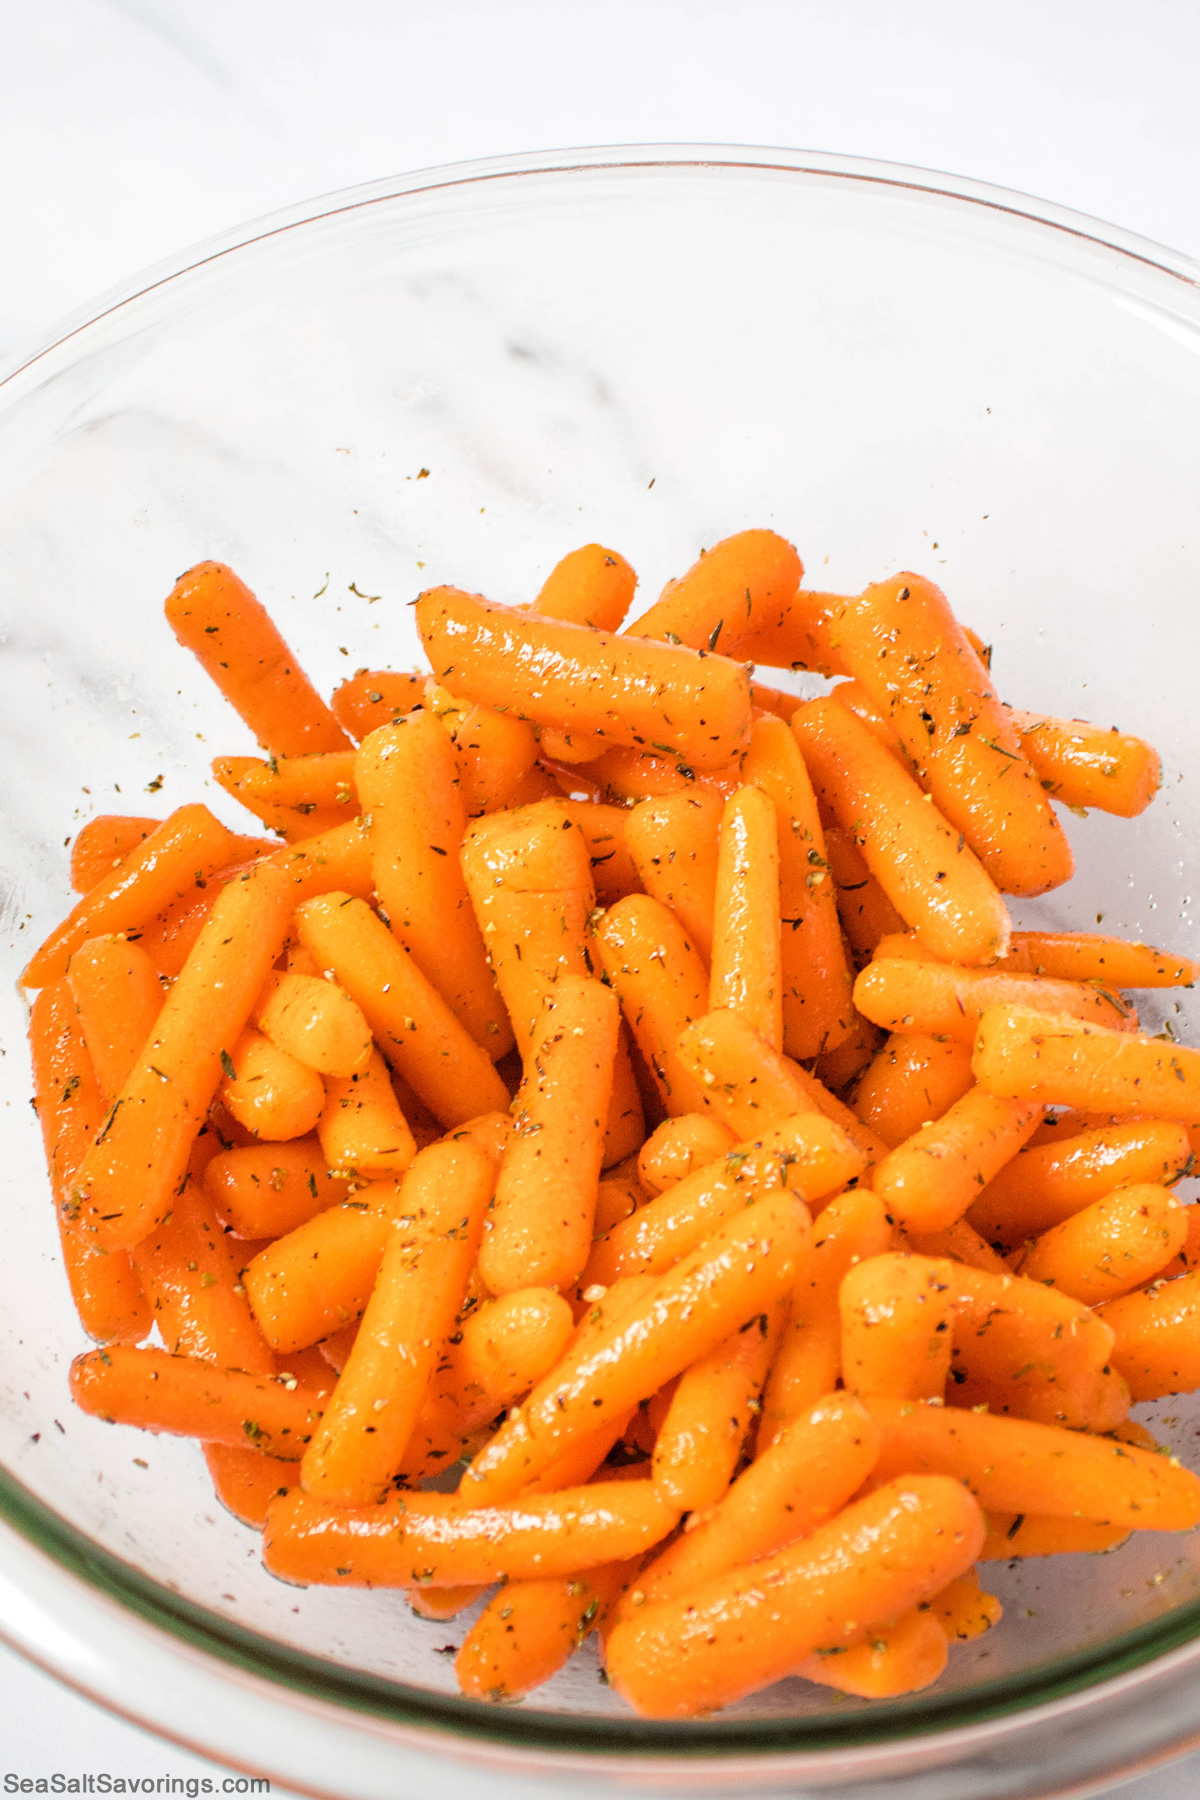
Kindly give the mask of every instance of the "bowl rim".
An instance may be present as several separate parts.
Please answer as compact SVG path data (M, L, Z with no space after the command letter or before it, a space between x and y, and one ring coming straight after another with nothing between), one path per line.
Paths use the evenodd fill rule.
M844 1718L662 1722L629 1716L581 1718L568 1712L489 1707L343 1666L237 1624L172 1591L87 1537L0 1465L0 1522L87 1586L202 1655L257 1675L294 1695L401 1725L533 1752L564 1750L611 1758L632 1753L653 1758L742 1757L747 1753L820 1757L942 1735L970 1737L978 1749L979 1730L1083 1695L1093 1704L1103 1688L1174 1652L1200 1667L1200 1599L1094 1646L951 1694L877 1702ZM1141 236L1058 204L972 179L885 161L829 153L733 145L678 144L593 147L512 155L440 165L339 190L268 213L189 247L77 309L0 370L0 408L19 400L24 375L41 375L39 365L105 319L206 266L287 233L370 206L472 185L536 176L705 169L821 177L917 194L995 212L1069 237L1200 289L1200 261ZM0 1533L0 1569L5 1561L9 1531ZM1177 1742L1189 1728L1180 1720Z

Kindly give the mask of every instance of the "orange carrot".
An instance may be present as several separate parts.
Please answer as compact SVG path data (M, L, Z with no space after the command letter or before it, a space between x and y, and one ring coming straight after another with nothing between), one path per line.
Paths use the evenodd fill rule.
M647 1139L638 1156L638 1179L651 1196L660 1194L675 1186L697 1170L707 1166L732 1150L737 1141L732 1131L709 1114L696 1112L664 1121Z
M289 1492L297 1483L297 1464L248 1449L223 1444L207 1443L204 1447L205 1460L218 1500L241 1523L259 1531L264 1526L271 1501Z
M1007 954L998 961L997 971L1097 983L1111 991L1120 988L1146 989L1193 985L1200 971L1200 966L1194 960L1147 945L1100 934L1069 932L1013 931ZM906 956L915 960L927 960L927 955L915 934L904 934L881 941L874 952L879 957Z
M1089 1021L1063 1016L1050 1016L1012 1003L991 1007L980 1018L972 1064L979 1083L994 1093L1124 1115L1191 1122L1200 1120L1200 1051L1150 1037L1119 1032Z
M544 1003L540 1029L515 1106L515 1123L500 1166L493 1209L479 1257L481 1277L494 1295L531 1285L565 1288L580 1275L590 1250L620 1022L617 997L597 980L565 976Z
M180 643L194 654L264 747L286 756L347 749L350 741L296 663L295 658L260 602L229 568L216 562L201 563L181 577L165 603L166 618Z
M950 1036L972 1043L981 1016L989 1007L1010 1005L1029 1008L1042 1013L1076 1017L1116 1029L1136 1029L1136 1015L1120 996L1086 983L903 958L884 958L870 962L854 983L854 1003L858 1010L888 1031L914 1031L924 1036Z
M971 1641L983 1635L999 1621L1003 1614L1003 1607L998 1598L983 1591L976 1570L970 1570L937 1595L931 1604L930 1611L950 1640ZM992 1521L988 1518L989 1534Z
M744 660L749 657L745 644L778 634L790 614L803 574L803 565L791 544L770 530L748 530L724 539L705 553L683 576L668 582L656 604L628 626L628 635L665 641Z
M618 1588L622 1564L611 1564L582 1574L507 1583L493 1598L466 1635L455 1660L455 1674L464 1695L477 1700L497 1702L518 1699L553 1676L583 1644Z
M375 1283L387 1236L388 1218L397 1201L398 1183L384 1180L359 1191L352 1200L332 1206L259 1252L244 1271L243 1280L256 1322L272 1348L285 1355L315 1343L361 1315Z
M347 892L361 899L371 899L374 891L369 842L360 820L353 820L279 851L272 858L273 865L280 868L292 882L294 905L314 896L333 891Z
M889 934L904 931L904 922L868 866L852 832L846 831L826 817L823 822L826 852L833 881L837 910L847 942L857 959L868 959L878 942Z
M663 1718L689 1716L729 1703L784 1676L816 1650L882 1624L927 1601L974 1563L986 1531L978 1506L958 1482L920 1475L892 1482L856 1503L803 1541L759 1564L713 1577L688 1595L649 1606L615 1626L607 1645L609 1681L644 1715Z
M326 1082L324 1106L316 1125L321 1152L327 1167L359 1178L376 1179L404 1174L416 1155L416 1142L392 1085L383 1059L377 1051L371 1051L365 1068L346 1078L328 1077Z
M139 816L101 814L87 821L78 832L71 847L70 866L70 883L75 892L85 894L100 881L110 876L120 863L163 822L159 819Z
M256 1145L226 1150L215 1156L204 1171L204 1182L222 1228L243 1239L279 1238L347 1197L347 1180L329 1173L317 1139L307 1138L280 1145Z
M322 1075L348 1078L366 1065L372 1046L371 1034L361 1010L337 984L314 975L286 971L268 982L255 1010L258 1028L281 1050Z
M1052 797L1071 807L1091 807L1126 818L1136 816L1148 806L1161 784L1161 761L1153 747L1139 738L1077 721L1009 709L1009 721L1019 734L1021 749L1044 788Z
M898 913L916 930L933 954L971 964L990 962L1006 951L1010 927L1005 905L992 880L965 841L921 791L914 779L853 715L829 699L810 702L799 709L790 722L819 796L845 830L853 834L869 867Z
M458 697L429 679L424 702L451 737L462 800L469 817L529 803L556 789L548 776L536 766L540 746L533 725L508 713L502 713ZM534 793L525 792L531 783L538 789Z
M102 1096L109 1105L121 1090L156 1022L163 1000L163 990L151 962L138 944L113 935L87 939L72 956L67 978Z
M263 1034L249 1027L242 1032L223 1060L225 1073L219 1092L221 1101L236 1120L257 1138L269 1141L282 1141L306 1135L316 1127L325 1103L325 1089L319 1074L282 1050Z
M726 802L719 832L709 1009L728 1008L742 1017L776 1052L783 1051L780 897L778 836L774 803L759 787L745 786Z
M234 1244L222 1231L207 1195L195 1181L188 1179L167 1217L134 1251L134 1263L153 1312L163 1344L171 1353L254 1373L267 1374L276 1372L276 1360L252 1317L240 1276L245 1257L244 1246Z
M726 799L741 783L741 748L728 760L710 768L694 768L663 750L641 750L628 746L614 745L593 759L558 772L556 778L560 783L569 776L567 791L586 790L597 800L627 806L653 798L710 791Z
M355 752L347 749L290 757L272 757L269 762L247 757L217 757L212 764L213 777L222 788L268 826L290 840L309 836L354 818L360 812L355 787Z
M904 1232L905 1245L920 1255L937 1258L948 1258L984 1272L1003 1276L1006 1272L1006 1266L1002 1259L968 1223L964 1217L938 1232Z
M892 1149L926 1125L940 1119L973 1085L970 1046L960 1041L906 1031L891 1036L863 1074L852 1099L853 1112Z
M567 800L567 813L581 830L587 844L597 901L605 905L639 890L642 884L626 837L630 814L625 808L598 803Z
M1135 1403L1195 1389L1200 1383L1200 1272L1191 1271L1171 1280L1158 1282L1104 1306L1099 1314L1117 1336L1111 1358L1113 1367L1126 1380Z
M953 1306L949 1289L936 1262L887 1253L861 1262L846 1273L838 1293L841 1322L841 1365L843 1381L851 1391L915 1400L942 1399L951 1362Z
M743 645L742 654L752 662L775 667L810 670L828 677L845 673L845 667L836 641L838 620L848 597L800 588L778 628L759 631Z
M568 553L555 566L541 588L530 610L540 616L610 632L618 631L633 599L637 575L627 561L617 553L597 544L588 544Z
M694 944L705 964L711 963L713 924L717 871L717 839L723 809L719 797L710 791L700 789L641 801L627 814L626 839L644 891L674 912L686 937Z
M71 1396L83 1411L114 1423L258 1451L287 1461L299 1460L319 1413L310 1391L282 1378L215 1367L207 1362L154 1348L117 1345L78 1356L70 1367Z
M747 1432L759 1409L759 1397L779 1335L780 1309L778 1305L769 1312L758 1313L691 1365L680 1377L657 1437L652 1458L652 1478L658 1491L685 1512L703 1511L716 1505L726 1493L740 1457Z
M808 1656L793 1673L841 1692L871 1699L892 1697L925 1689L942 1676L948 1660L947 1634L933 1612L910 1609L893 1621L873 1626L865 1640Z
M824 1051L816 1057L813 1067L818 1079L833 1093L842 1097L870 1064L885 1040L885 1034L851 1006L848 1010L849 1034L835 1047Z
M643 1059L649 1065L665 1110L672 1116L703 1110L702 1092L679 1061L675 1043L684 1027L706 1009L708 984L704 966L672 911L647 895L633 895L617 903L598 921L594 941L608 981L616 992Z
M1090 1520L1050 1518L1037 1514L1023 1514L990 1510L987 1514L988 1534L980 1554L981 1562L1072 1553L1104 1553L1126 1542L1130 1533L1124 1527L1097 1524Z
M359 742L381 724L393 722L421 704L427 676L424 672L401 672L364 670L340 684L331 697L330 707L338 723L352 740Z
M417 602L416 621L438 681L449 678L470 697L500 709L515 705L520 715L556 729L599 732L616 745L657 748L697 769L718 767L744 746L750 722L749 682L743 667L719 657L552 621L449 588L428 590Z
M1106 1198L1089 1205L1036 1239L1017 1264L1024 1279L1045 1283L1089 1305L1123 1296L1157 1276L1177 1254L1188 1236L1185 1210L1167 1189L1154 1183L1118 1188Z
M917 1231L943 1230L965 1214L982 1187L1019 1151L1038 1124L1042 1110L1039 1104L998 1097L976 1084L935 1122L924 1126L885 1157L874 1171L873 1186L894 1216Z

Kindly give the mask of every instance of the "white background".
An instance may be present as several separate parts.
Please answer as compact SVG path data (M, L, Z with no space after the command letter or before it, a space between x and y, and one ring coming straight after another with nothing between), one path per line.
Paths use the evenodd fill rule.
M879 157L970 175L1066 203L1200 256L1200 5L1186 0L923 0L0 0L0 363L98 292L197 239L267 210L345 185L449 160L558 146L685 140L791 146ZM214 1773L207 1765L106 1716L0 1649L0 1776L79 1768L142 1776ZM1112 1790L1112 1800L1192 1800L1200 1791L1200 1757Z

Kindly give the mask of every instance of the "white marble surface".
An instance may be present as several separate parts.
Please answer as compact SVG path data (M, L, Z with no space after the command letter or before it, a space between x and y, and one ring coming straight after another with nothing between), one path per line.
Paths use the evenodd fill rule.
M1200 49L1200 10L1189 0L1022 0L991 10L950 0L702 0L439 0L339 0L42 0L0 0L0 361L101 290L207 234L295 199L404 169L474 156L567 144L686 140L795 145L882 157L970 174L1074 205L1200 256L1200 121L1193 88ZM0 1777L87 1769L140 1776L220 1776L224 1773L107 1715L0 1649ZM1200 1758L1191 1758L1110 1791L1115 1800L1184 1800L1200 1788Z

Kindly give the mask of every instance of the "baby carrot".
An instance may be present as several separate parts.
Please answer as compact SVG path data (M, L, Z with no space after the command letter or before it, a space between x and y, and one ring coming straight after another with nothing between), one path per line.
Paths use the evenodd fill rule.
M500 1167L493 1208L479 1256L480 1274L493 1295L530 1285L565 1288L580 1275L590 1250L620 1021L617 997L597 980L566 976L546 999L534 1049L514 1105L516 1119Z
M712 962L709 992L710 1009L724 1007L740 1014L777 1053L783 1048L780 900L778 836L774 803L759 787L744 786L726 802L719 831Z
M868 866L853 834L826 819L823 823L826 854L833 882L837 910L847 942L855 957L861 960L869 958L879 941L887 935L905 931L904 922Z
M321 1075L349 1077L365 1066L372 1047L371 1032L360 1009L337 984L312 975L284 972L268 984L256 1010L256 1023L278 1048Z
M425 703L451 737L461 795L467 814L472 817L536 800L543 791L556 791L548 776L536 767L539 750L537 735L529 722L453 695L429 679ZM542 784L536 794L521 791L531 783Z
M851 1006L849 1010L849 1032L842 1042L818 1055L813 1064L816 1075L828 1089L841 1097L869 1065L885 1041L885 1034Z
M1074 868L1069 845L1037 777L1023 755L1019 736L1006 709L997 700L988 672L966 638L940 589L921 577L906 573L873 585L846 606L837 627L838 649L850 672L895 731L937 809L968 842L999 889L1022 895L1039 894L1068 880Z
M408 1442L443 1348L461 1306L474 1262L495 1177L492 1163L470 1144L442 1143L420 1153L404 1179L389 1226L380 1269L351 1353L302 1461L301 1480L306 1493L341 1506L367 1505L378 1498L402 1465Z
M914 1031L926 1036L949 1036L972 1042L982 1013L990 1007L1011 1005L1088 1020L1113 1029L1136 1028L1136 1016L1120 996L1089 984L991 969L974 969L946 963L905 958L884 958L870 962L854 983L854 1004L864 1015L888 1031Z
M459 789L453 746L447 733L431 714L420 709L371 733L356 752L355 771L370 846L376 890L391 929L467 1031L496 1060L512 1046L512 1032L488 965L483 940L465 888L459 857L468 814Z
M330 1174L317 1139L306 1138L279 1145L253 1145L221 1151L205 1168L203 1180L222 1228L243 1239L279 1238L347 1197L347 1180Z
M891 1035L862 1075L852 1099L853 1112L892 1149L923 1127L942 1117L973 1085L970 1046L959 1040L906 1031Z
M915 1400L942 1399L951 1363L953 1304L947 1283L935 1262L887 1253L861 1262L845 1274L839 1292L842 1379L850 1391Z
M112 935L86 939L72 957L67 978L102 1096L110 1105L122 1088L152 1030L162 1006L163 989L149 959L137 943Z
M577 788L589 790L596 800L627 806L652 798L711 791L726 799L741 783L742 746L726 760L710 768L695 768L676 759L667 746L654 750L640 750L630 746L614 745L598 756L565 772L571 793ZM565 775L561 772L556 778L561 781Z
M271 1505L264 1541L264 1564L270 1572L291 1583L381 1587L451 1587L506 1579L511 1582L573 1575L646 1551L670 1532L679 1515L656 1494L650 1481L641 1481L596 1483L546 1495L527 1495L514 1505L464 1506L462 1495L400 1494L372 1507L331 1507L298 1490Z
M678 1057L677 1040L684 1027L704 1012L708 1003L708 983L704 966L673 912L648 895L632 895L610 908L597 923L594 941L606 977L620 1000L622 1011L645 1062L651 1070L665 1110L672 1116L704 1110L703 1093Z
M455 1659L455 1672L461 1691L472 1699L495 1702L518 1699L553 1676L583 1644L618 1588L622 1565L612 1564L581 1574L510 1583L501 1588L468 1631Z
M807 1657L792 1673L840 1692L871 1699L894 1697L926 1688L942 1676L948 1660L948 1638L939 1619L931 1611L911 1609L892 1621L871 1627L866 1639Z
M726 1493L738 1463L749 1426L759 1410L759 1397L779 1335L780 1309L778 1305L768 1313L759 1313L691 1365L680 1377L655 1442L651 1466L652 1478L658 1491L684 1512L704 1511L716 1505Z
M914 779L853 715L829 699L807 702L790 721L818 795L843 828L854 835L869 868L900 915L918 933L934 955L971 964L990 962L1006 950L1011 926L999 891L964 839L924 795Z
M921 1128L909 1139L887 1154L874 1171L873 1186L894 1216L904 1225L921 1232L945 1229L963 1216L986 1183L1018 1152L1041 1120L1040 1104L999 1097L976 1085L934 1122Z
M942 1473L966 1484L987 1510L1035 1513L1063 1519L1080 1519L1144 1530L1191 1530L1200 1520L1200 1479L1171 1460L1117 1441L1026 1421L888 1399L868 1399L866 1405L884 1434L875 1477L887 1479L903 1471L915 1474Z
M1109 990L1192 986L1200 973L1200 966L1194 960L1141 943L1099 934L1070 932L1013 931L1007 954L999 960L997 972L1043 976L1057 979L1096 982ZM927 954L914 934L904 934L881 941L874 953L880 957L907 956L915 960L927 960Z
M355 753L351 748L289 757L274 756L268 761L245 757L217 757L212 764L213 777L221 787L269 826L291 838L307 836L355 817L359 811L355 786Z
M759 630L743 644L741 654L753 663L775 667L810 670L828 677L846 673L845 666L837 642L837 624L847 600L846 596L800 588L785 616L776 628Z
M398 1184L391 1180L374 1183L347 1202L332 1206L259 1252L244 1271L243 1282L260 1331L276 1351L285 1355L315 1343L361 1315L375 1283L387 1236L388 1219L398 1196Z
M332 891L347 892L361 899L372 899L374 890L369 841L360 820L353 820L276 852L271 860L273 865L281 869L291 882L295 906L314 896Z
M404 948L364 901L334 892L308 899L296 909L296 924L302 942L323 969L332 969L339 983L361 1009L382 1052L446 1127L456 1125L484 1112L507 1109L508 1095L488 1056L470 1036Z
M1074 1553L1104 1553L1126 1542L1130 1533L1121 1526L1103 1525L1084 1518L1059 1519L1037 1514L1023 1514L991 1510L987 1514L988 1531L979 1561L991 1561Z
M1137 816L1149 805L1161 783L1161 760L1152 746L1137 737L1081 722L1010 709L1008 719L1019 735L1021 749L1049 796L1069 806L1091 807L1126 818Z
M103 1118L105 1105L83 1037L75 1003L67 982L61 979L45 986L32 1003L29 1034L34 1086L33 1106L40 1124L65 1269L76 1309L86 1334L101 1343L139 1340L148 1334L154 1321L127 1251L100 1252L70 1198L77 1170Z
M1179 1251L1187 1237L1187 1213L1170 1191L1155 1183L1118 1188L1106 1198L1093 1203L1037 1238L1018 1264L1022 1278L1050 1285L1091 1306L1126 1294L1157 1276Z
M972 1062L978 1082L994 1093L1118 1114L1190 1122L1200 1120L1200 1051L1147 1036L1124 1033L1072 1017L1047 1015L1023 1006L1012 1004L990 1007L980 1019Z
M1110 1361L1127 1382L1135 1403L1200 1387L1200 1271L1191 1271L1174 1279L1155 1283L1102 1307L1100 1315L1117 1336Z
M239 1037L267 973L281 950L292 903L289 883L266 862L224 889L182 973L166 998L153 1033L78 1171L71 1197L101 1248L127 1248L139 1241L165 1213L182 1180L192 1143L222 1078L222 1062Z
M427 675L424 671L404 672L363 670L340 684L331 696L330 707L339 725L352 740L359 742L379 725L392 722L422 704Z
M275 1373L275 1358L252 1317L241 1280L241 1267L247 1259L244 1246L233 1243L221 1230L209 1197L191 1178L176 1197L170 1215L135 1248L134 1263L150 1304L163 1345L173 1354L192 1357L221 1366L263 1374Z
M163 822L159 819L130 815L97 815L85 823L76 835L71 847L69 873L71 886L76 893L85 894L101 880L110 876L119 864Z
M628 840L629 810L601 803L567 800L567 813L581 830L587 845L597 901L605 905L639 890L641 883Z
M674 912L686 937L690 939L706 964L711 962L717 871L717 844L723 804L715 793L699 789L641 801L627 814L626 839L644 891Z
M282 1378L216 1367L207 1362L152 1347L117 1345L78 1356L70 1367L71 1395L81 1410L110 1422L258 1451L288 1461L299 1460L319 1413L312 1405L313 1394Z
M761 1563L713 1577L687 1595L649 1606L615 1626L607 1645L609 1681L642 1715L666 1719L710 1712L785 1676L818 1648L843 1641L851 1632L868 1631L927 1601L974 1563L986 1531L978 1505L958 1482L918 1475L892 1482L853 1504L809 1537Z
M324 1162L330 1169L374 1180L403 1174L412 1162L418 1148L379 1052L372 1050L363 1069L347 1078L330 1077L326 1079L324 1107L317 1122L317 1133Z
M134 848L106 879L87 892L31 959L21 978L23 987L38 988L66 973L71 956L88 937L137 930L186 891L203 888L209 875L231 861L232 836L203 805L191 805L180 808Z
M1003 1617L1003 1607L998 1598L982 1590L977 1573L972 1569L950 1584L931 1602L930 1611L950 1641L972 1641L984 1634ZM990 1517L987 1522L991 1532Z
M808 1211L791 1193L782 1192L765 1197L719 1228L663 1276L630 1314L620 1317L535 1388L516 1419L510 1417L465 1473L463 1495L476 1503L509 1498L543 1472L571 1444L656 1391L755 1314L771 1307L793 1281L797 1256L808 1233Z
M631 603L638 578L627 561L616 552L597 544L588 544L568 553L554 566L529 610L543 617L572 623L611 633L618 631Z
M648 1137L638 1156L638 1179L651 1196L660 1194L675 1186L697 1170L705 1167L733 1149L737 1141L732 1131L709 1114L693 1113L666 1120Z
M207 1442L204 1446L204 1457L216 1496L224 1508L241 1523L259 1531L264 1526L271 1501L289 1492L297 1484L297 1465L250 1449Z
M756 529L740 532L715 544L682 576L667 583L657 603L629 625L627 635L666 641L743 660L743 644L753 639L778 633L789 615L803 576L803 566L793 546L773 531Z
M782 978L783 1048L800 1061L834 1049L851 1035L853 1016L849 1003L850 976L838 918L835 889L816 800L797 742L782 720L760 717L752 725L751 746L743 764L744 779L763 789L775 806L777 821Z
M224 1058L225 1072L218 1097L233 1117L257 1138L269 1141L282 1141L306 1135L316 1127L325 1103L325 1089L320 1076L277 1046L263 1034L247 1026Z
M205 561L182 576L165 602L166 618L181 645L190 650L265 748L288 756L349 748L348 738L298 666L293 655L264 608L240 579L225 565Z
M1004 1261L964 1218L941 1230L932 1232L905 1232L906 1246L921 1255L938 1258L949 1258L968 1267L1002 1276L1007 1272Z
M497 709L516 705L520 715L562 731L600 732L613 744L657 749L697 769L719 767L745 745L750 719L749 680L743 667L722 657L548 620L449 588L429 590L416 602L416 621L437 679L444 683L452 674L456 688Z

